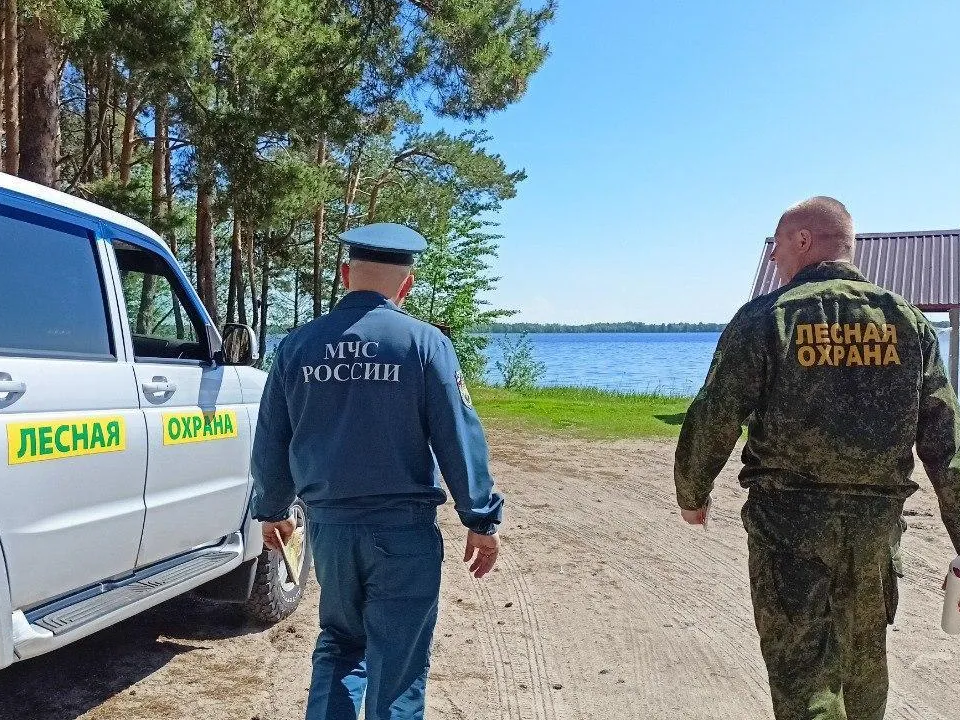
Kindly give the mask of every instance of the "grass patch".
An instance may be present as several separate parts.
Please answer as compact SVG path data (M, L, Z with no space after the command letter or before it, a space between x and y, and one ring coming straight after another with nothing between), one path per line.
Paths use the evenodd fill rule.
M507 390L501 387L477 386L471 392L476 409L483 419L498 423L519 425L536 429L566 432L579 436L597 438L677 437L691 399L651 394L626 394L587 388L544 388L521 392Z

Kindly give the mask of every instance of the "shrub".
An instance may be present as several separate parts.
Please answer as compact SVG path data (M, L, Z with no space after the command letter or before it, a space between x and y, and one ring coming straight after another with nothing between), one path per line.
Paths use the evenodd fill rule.
M527 334L523 332L513 341L506 337L499 339L498 344L503 358L495 363L495 367L502 375L504 388L521 391L533 389L542 378L546 370L545 364L536 360L531 343Z

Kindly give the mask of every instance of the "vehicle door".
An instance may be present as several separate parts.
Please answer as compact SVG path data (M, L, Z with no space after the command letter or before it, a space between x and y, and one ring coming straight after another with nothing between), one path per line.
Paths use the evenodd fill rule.
M249 494L250 423L243 404L237 369L213 362L208 330L209 321L196 296L169 254L118 231L114 233L113 245L126 309L126 322L130 328L134 369L149 440L145 501L147 511L137 566L146 565L202 545L212 544L241 527Z
M135 566L145 513L143 497L146 468L147 437L131 365L119 335L120 315L109 272L107 244L96 236L97 223L12 195L0 195L0 498L0 535L9 574L13 609L22 609L118 575L128 574Z

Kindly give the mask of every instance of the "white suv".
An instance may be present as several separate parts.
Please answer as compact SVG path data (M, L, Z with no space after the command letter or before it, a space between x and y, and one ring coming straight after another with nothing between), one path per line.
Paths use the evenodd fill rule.
M246 603L252 615L265 622L280 620L296 608L310 564L309 549L303 541L303 507L292 508L299 521L299 578L291 578L277 555L263 549L259 524L249 518L251 446L265 374L253 368L255 337L248 326L227 325L222 339L171 253L156 234L138 222L97 205L0 173L0 668L67 644L190 589L213 599Z

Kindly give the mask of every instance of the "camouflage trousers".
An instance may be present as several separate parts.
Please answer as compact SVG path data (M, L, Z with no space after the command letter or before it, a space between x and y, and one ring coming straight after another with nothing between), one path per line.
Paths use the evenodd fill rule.
M900 534L905 526L901 520L902 502L867 498L845 499L835 504L822 498L806 501L787 491L771 492L752 489L742 512L749 542L749 571L754 612L777 720L883 720L888 690L886 633L896 611Z

